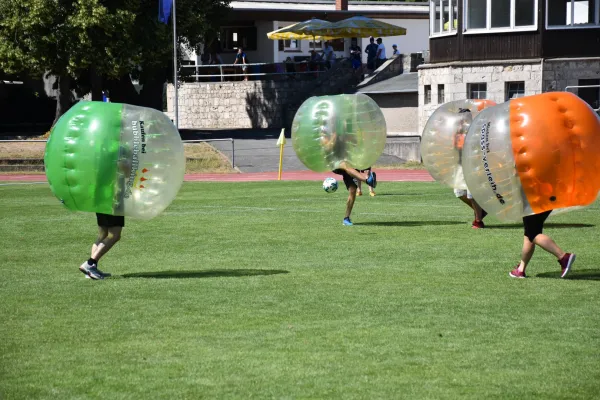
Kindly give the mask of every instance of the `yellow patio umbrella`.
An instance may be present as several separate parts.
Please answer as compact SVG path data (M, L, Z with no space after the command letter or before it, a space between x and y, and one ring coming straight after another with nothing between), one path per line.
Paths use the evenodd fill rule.
M332 25L330 22L314 18L309 20L290 25L275 31L267 33L267 38L274 40L308 40L313 39L313 44L316 39L320 40L323 39L327 40L332 38L327 36L314 34L315 29L323 29Z
M317 35L335 38L351 38L355 37L360 38L371 36L381 37L406 35L406 29L401 27L377 20L362 16L358 16L343 20L321 28L314 28L313 33Z

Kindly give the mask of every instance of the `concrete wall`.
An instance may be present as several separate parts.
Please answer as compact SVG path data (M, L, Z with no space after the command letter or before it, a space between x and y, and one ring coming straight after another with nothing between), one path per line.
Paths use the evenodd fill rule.
M444 103L468 98L467 87L469 83L487 83L487 98L498 103L503 103L506 99L506 82L525 81L525 96L542 93L542 69L541 60L535 60L512 60L468 63L434 64L423 65L419 67L419 115L418 132L421 133L430 115L441 105L438 101L438 85L444 85ZM425 85L431 85L431 100L430 104L425 104Z
M386 154L395 156L407 161L414 161L421 162L420 145L420 136L411 136L409 137L388 137L384 149L383 153Z
M273 21L255 21L255 25L257 29L257 51L250 51L246 52L251 63L272 63L275 57L276 41L268 39L267 34L272 31L275 30ZM233 60L235 59L235 55L233 55ZM224 57L224 62L227 62Z
M416 92L414 93L398 93L366 94L370 97L378 104L385 117L388 135L399 135L406 136L417 135L418 127L418 97Z

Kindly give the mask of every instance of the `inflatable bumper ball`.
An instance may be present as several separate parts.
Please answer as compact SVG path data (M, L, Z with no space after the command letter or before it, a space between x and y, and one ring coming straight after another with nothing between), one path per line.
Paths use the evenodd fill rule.
M309 98L301 105L294 118L292 126L292 141L293 147L298 157L308 169L318 172L333 171L343 162L356 169L365 169L371 167L377 160L383 151L386 142L387 132L385 120L382 112L376 103L368 96L361 94L355 95L345 95L314 97Z
M47 145L44 159L47 176L52 192L68 209L149 219L161 213L174 199L182 184L185 168L185 160L182 142L179 133L170 120L162 112L152 109L116 103L81 101L62 116L53 128Z
M503 220L518 220L525 216L546 211L589 205L597 198L600 184L600 120L591 107L576 95L566 92L552 92L538 95L514 99L506 103L483 110L473 121L466 139L463 152L463 165L466 182L475 200L488 212Z
M464 177L461 163L463 146L466 135L474 117L482 110L497 104L490 100L458 100L443 104L430 116L424 128L421 140L421 155L424 165L435 180L456 189L466 190L467 186Z

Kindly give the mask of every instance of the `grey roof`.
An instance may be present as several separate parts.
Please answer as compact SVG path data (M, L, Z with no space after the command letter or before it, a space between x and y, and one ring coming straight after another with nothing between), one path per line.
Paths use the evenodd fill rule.
M413 72L411 73L405 73L358 89L357 93L371 94L383 93L414 93L418 92L418 73Z

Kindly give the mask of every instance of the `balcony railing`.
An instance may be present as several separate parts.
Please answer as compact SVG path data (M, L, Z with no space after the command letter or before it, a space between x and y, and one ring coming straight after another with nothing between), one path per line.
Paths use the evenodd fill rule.
M316 79L320 74L328 69L328 64L324 61L301 61L298 62L260 63L238 64L196 65L181 65L181 80L187 82L217 82L250 80L305 79Z

